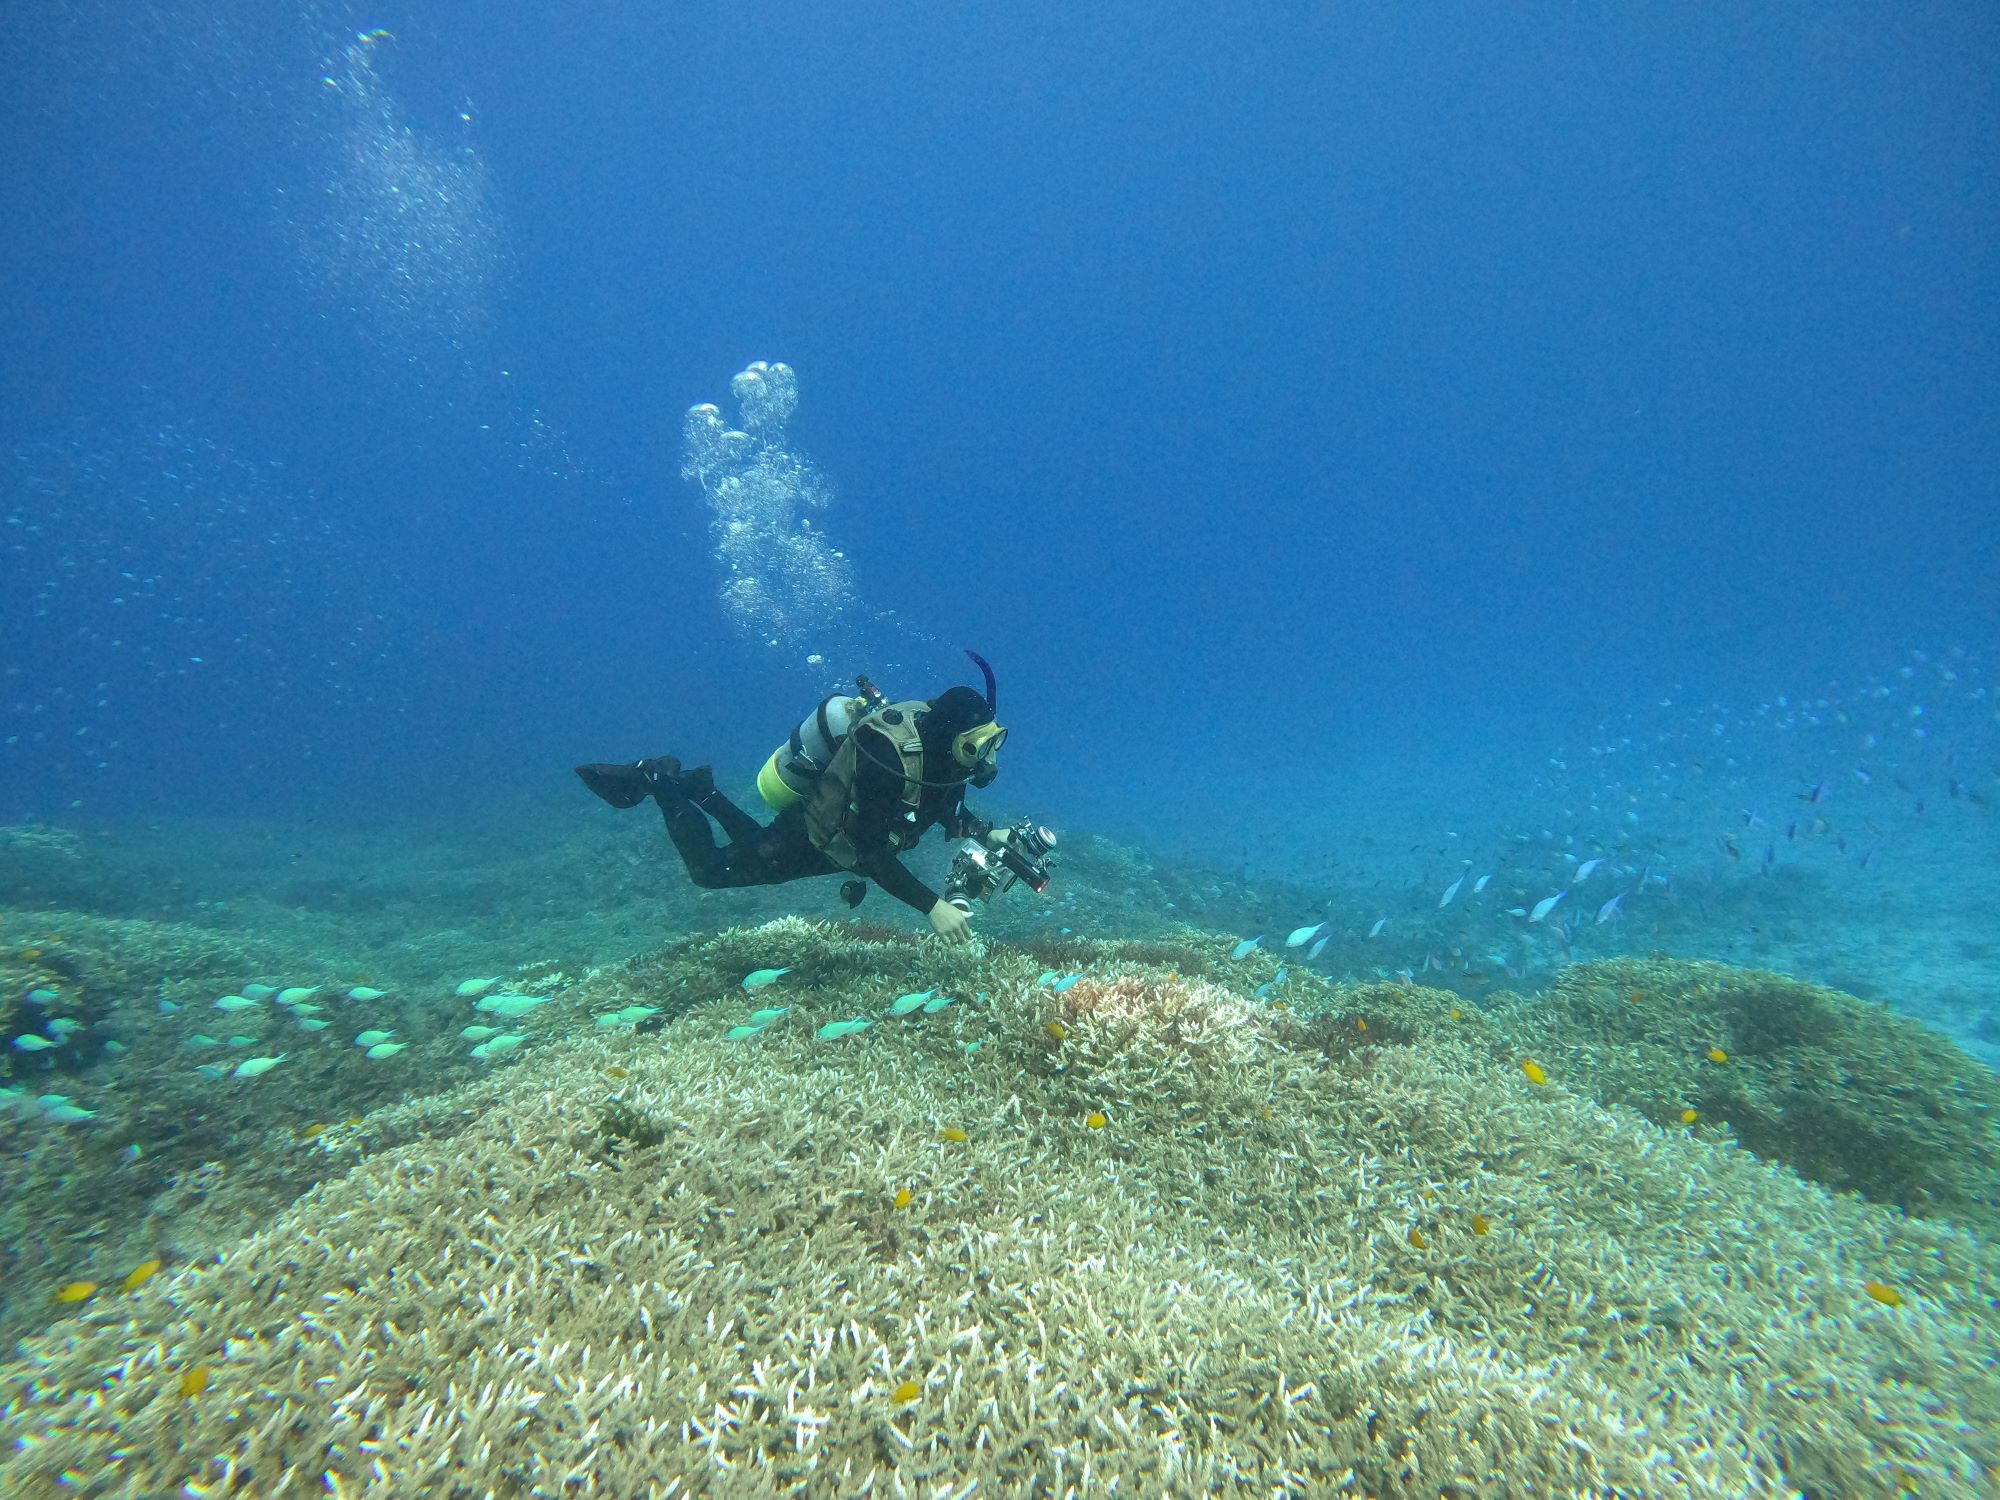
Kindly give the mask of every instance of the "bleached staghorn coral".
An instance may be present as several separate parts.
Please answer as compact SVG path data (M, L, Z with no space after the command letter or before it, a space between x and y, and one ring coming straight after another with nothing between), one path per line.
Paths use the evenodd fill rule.
M1744 1156L1522 1080L1449 1045L1310 1055L1286 1043L1295 1028L1216 989L1127 975L1085 979L1061 997L1020 982L917 1026L880 1025L836 1047L779 1027L744 1046L719 1040L739 1006L709 1008L657 1044L591 1038L384 1122L391 1140L222 1261L97 1305L5 1366L0 1490L32 1496L72 1468L84 1493L351 1494L887 1493L1232 1493L1780 1495L1809 1485L1840 1495L1978 1495L1995 1430L1994 1314L1978 1293L1996 1258L1958 1233L1829 1196ZM597 1104L614 1087L667 1129L662 1146L607 1158L597 1146ZM1904 1287L1907 1304L1886 1309L1858 1292L1867 1276ZM210 1389L182 1399L180 1373L211 1364Z

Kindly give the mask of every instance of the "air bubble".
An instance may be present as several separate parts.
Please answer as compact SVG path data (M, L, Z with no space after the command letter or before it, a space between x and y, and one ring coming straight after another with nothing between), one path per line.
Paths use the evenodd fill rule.
M801 512L830 505L833 487L809 461L790 447L784 430L798 401L796 374L787 364L757 361L733 377L730 390L738 408L740 427L728 427L718 406L708 402L689 408L683 423L683 477L700 488L710 508L716 556L723 573L718 596L736 629L779 647L796 647L810 635L829 629L852 605L854 597L850 563Z

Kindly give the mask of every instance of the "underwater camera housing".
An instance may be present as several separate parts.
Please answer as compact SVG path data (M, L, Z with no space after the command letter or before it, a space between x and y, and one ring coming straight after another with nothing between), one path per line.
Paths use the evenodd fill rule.
M1017 881L1040 893L1051 880L1047 860L1057 841L1054 832L1025 817L1011 828L990 833L983 839L967 839L958 850L944 888L944 899L968 913L974 900L984 900L1011 887Z

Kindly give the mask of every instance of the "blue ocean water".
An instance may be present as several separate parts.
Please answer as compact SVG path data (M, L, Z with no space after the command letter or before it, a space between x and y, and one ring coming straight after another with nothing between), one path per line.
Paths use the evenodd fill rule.
M748 776L776 734L857 669L921 696L971 675L962 646L998 664L1011 729L1005 796L1042 817L1248 871L1433 885L1522 828L1661 859L1685 880L1747 872L1820 778L1848 864L1783 839L1778 861L1930 906L1995 881L1992 669L2000 444L1994 18L1982 8L1845 5L1803 16L1507 16L1456 6L1420 18L1295 4L1265 10L1026 6L984 18L925 7L766 6L724 17L604 4L555 22L529 9L54 5L10 47L6 355L4 810L9 819L341 815L383 822L554 790L572 760L676 751ZM831 503L784 514L732 563L684 466L682 415L756 358L789 362L800 394L785 435ZM846 571L828 585L779 574L802 521ZM721 590L762 565L779 591L732 613ZM1716 840L1741 822L1750 856L1724 864Z
M572 760L676 751L747 775L800 708L860 670L922 696L969 675L967 645L998 664L1011 729L1006 797L1045 818L1250 870L1444 883L1456 854L1516 828L1667 850L1677 876L1729 876L1712 847L1748 805L1783 829L1798 792L1830 777L1829 822L1868 761L1890 766L1866 802L1885 892L1988 890L1996 848L1984 805L1933 793L1928 823L1884 801L1883 781L1992 793L1995 474L2000 474L1994 17L1981 6L1837 6L1804 16L1506 16L1460 5L1417 17L1291 3L1262 11L1028 5L985 17L926 7L765 6L726 16L599 4L555 22L531 8L51 4L11 43L0 408L6 415L4 813L13 820L177 812L401 818L556 788ZM783 640L719 598L730 576L700 490L682 479L682 415L755 359L788 361L800 395L786 434L832 502L781 522L738 564L771 567L802 518L847 568L837 590L782 579Z
M56 1317L78 1243L183 1261L229 1239L202 1216L218 1162L270 1167L246 1220L333 1170L294 1168L269 1143L316 1141L418 1091L385 1071L297 1105L220 1103L158 1137L110 1140L107 1121L155 1123L148 1044L170 1052L178 1084L263 1037L175 1034L215 1019L192 978L222 944L289 949L272 1045L310 1059L313 985L402 1047L468 1035L411 996L486 972L554 991L687 934L786 911L845 920L829 881L757 897L690 897L676 860L639 814L612 814L578 786L572 767L673 753L761 813L751 782L771 747L864 672L894 697L932 697L992 662L1008 731L987 814L1059 832L1055 881L1003 899L1009 941L1152 936L1181 921L1204 941L1255 940L1299 971L1453 991L1541 993L1567 966L1613 954L1770 968L1878 1001L2000 1068L2000 16L1989 4L1835 2L1814 8L26 1L0 48L0 1086L47 1204L0 1203L31 1298L0 1296L0 1335ZM63 953L114 1003L77 1036L36 1031ZM103 1189L125 1215L115 1234L62 1216ZM921 933L924 918L876 893L863 915Z

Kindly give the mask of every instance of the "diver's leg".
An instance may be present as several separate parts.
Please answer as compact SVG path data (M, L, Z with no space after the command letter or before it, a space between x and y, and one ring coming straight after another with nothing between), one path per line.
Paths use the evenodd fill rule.
M768 879L755 871L752 860L739 864L731 858L736 849L762 837L764 828L715 789L711 769L704 765L685 772L677 759L668 755L627 764L600 763L577 766L574 771L592 792L615 808L631 808L650 797L660 806L668 833L695 883L706 888L763 883ZM726 849L717 846L708 822L712 815L732 840Z
M839 872L839 868L812 844L805 825L802 804L782 811L769 827L755 827L755 837L738 840L708 856L711 861L696 878L698 883L715 888L770 885ZM683 803L686 813L699 813L695 804ZM675 836L678 848L682 837L693 833L692 828L684 828L684 834ZM711 844L705 828L701 830L703 840ZM674 821L670 817L669 832L674 833Z
M642 762L639 768L658 780L666 780L685 798L717 822L731 843L746 843L761 839L766 831L765 827L736 805L715 787L712 770L707 764L681 771L678 762L670 759Z
M719 791L712 790L705 795L694 799L696 805L718 823L732 843L752 843L762 839L766 831L764 826Z
M842 872L840 868L812 843L806 827L803 803L798 803L780 812L763 834L757 846L758 859L770 873L770 883L778 883Z
M805 836L803 818L780 819L767 829L713 790L705 767L672 778L655 776L653 797L662 810L668 833L696 885L712 889L778 884L812 874L826 873L834 868ZM726 846L717 847L709 820L712 816L735 836ZM692 797L706 782L709 790Z
M661 809L666 831L696 885L716 889L780 883L836 869L807 839L802 815L779 818L767 828L715 789L711 768L706 765L684 770L674 757L657 757L629 765L597 764L576 767L576 773L594 793L615 807L631 807L650 796ZM728 836L729 844L718 847L709 822L712 817Z
M667 833L696 885L711 889L752 882L732 879L730 850L717 847L709 817L665 782L656 782L650 790L662 813Z

